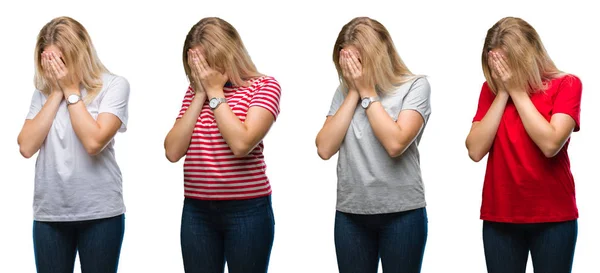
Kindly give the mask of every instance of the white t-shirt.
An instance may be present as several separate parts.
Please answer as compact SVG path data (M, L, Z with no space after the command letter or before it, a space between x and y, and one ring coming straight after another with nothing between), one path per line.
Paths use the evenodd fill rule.
M123 214L125 210L122 193L122 178L120 169L115 159L114 138L97 156L90 156L73 130L68 109L64 99L59 107L55 118L48 134L40 149L35 168L35 183L33 209L35 221L79 221L106 218ZM128 104L130 89L128 81L122 77L107 73L102 76L103 84L102 89L90 104L85 106L95 120L100 113L112 113L123 122L119 132L125 132L127 127L128 111ZM26 119L33 119L40 111L47 98L42 92L36 90L33 95L30 110ZM84 98L87 93L84 88L81 93Z

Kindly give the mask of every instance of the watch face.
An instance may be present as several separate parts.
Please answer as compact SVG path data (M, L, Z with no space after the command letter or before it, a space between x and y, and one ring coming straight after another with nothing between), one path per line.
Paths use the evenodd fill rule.
M361 105L363 108L367 108L368 107L370 103L370 99L368 98L364 98L361 103Z
M68 102L71 104L75 103L79 101L79 96L75 95L70 95L68 98Z
M218 106L218 100L215 98L211 99L209 102L209 106L212 108L216 108L214 107Z

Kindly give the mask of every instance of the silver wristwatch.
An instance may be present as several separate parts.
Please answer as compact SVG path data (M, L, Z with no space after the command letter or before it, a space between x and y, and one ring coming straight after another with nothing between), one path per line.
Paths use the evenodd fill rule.
M68 106L76 103L80 101L82 99L80 95L74 94L72 94L68 96L66 101Z
M209 104L209 105L212 110L215 110L221 103L225 103L227 102L226 98L216 98L217 97L210 99Z
M364 97L361 102L361 106L365 109L366 109L374 102L380 101L380 98L378 97Z

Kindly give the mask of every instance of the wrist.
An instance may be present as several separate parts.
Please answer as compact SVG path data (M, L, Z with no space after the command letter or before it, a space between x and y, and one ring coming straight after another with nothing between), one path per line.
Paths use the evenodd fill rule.
M377 97L377 93L374 88L367 88L369 89L364 89L361 91L359 91L361 98L370 97Z

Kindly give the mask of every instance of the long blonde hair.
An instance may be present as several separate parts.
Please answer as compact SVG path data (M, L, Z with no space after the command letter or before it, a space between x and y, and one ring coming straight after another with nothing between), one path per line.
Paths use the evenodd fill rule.
M34 83L36 88L46 94L49 94L51 85L45 77L41 63L41 54L47 46L53 45L59 48L61 52L66 66L72 79L79 82L86 89L87 93L84 102L90 103L102 88L102 73L109 73L99 59L90 37L85 28L77 21L69 17L58 17L47 23L40 31L37 38L34 57L35 67Z
M528 23L522 19L513 17L507 17L500 20L489 29L484 43L482 55L482 66L484 75L489 86L495 94L497 91L497 86L492 77L491 70L488 64L488 52L499 48L503 50L508 62L512 74L512 78L518 86L525 88L530 93L547 90L547 80L559 77L565 73L559 70L549 56L536 30Z
M347 46L354 46L358 49L360 54L363 74L367 82L370 86L375 86L377 90L385 93L393 91L397 85L404 83L408 81L415 76L407 67L399 56L389 33L385 27L376 20L366 17L357 17L342 27L335 43L333 51L333 59L341 84L347 87L342 74L342 70L339 63L340 50Z
M224 20L216 17L208 17L201 20L193 26L187 35L184 43L183 52L183 62L185 73L191 81L191 70L188 64L188 50L196 45L200 45L203 49L203 53L209 66L227 75L230 83L239 86L244 86L248 85L248 80L262 76L257 70L248 53L236 29L230 24Z

